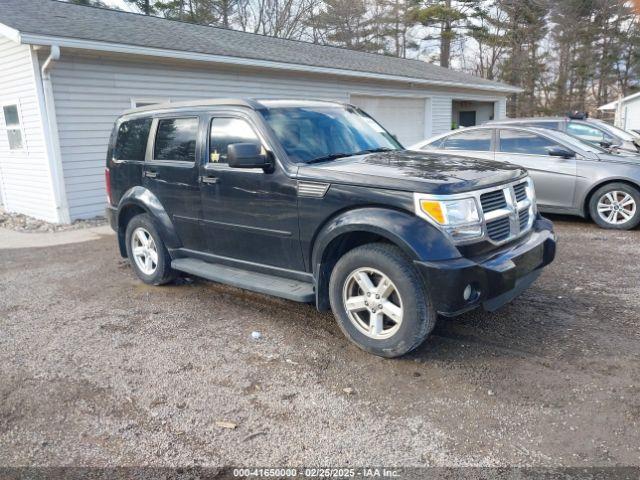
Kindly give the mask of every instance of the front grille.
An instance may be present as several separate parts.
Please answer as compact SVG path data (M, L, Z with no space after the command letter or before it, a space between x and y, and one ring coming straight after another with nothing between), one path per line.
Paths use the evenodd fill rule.
M504 190L496 190L481 195L480 199L483 211L486 213L502 209L507 207Z
M486 239L496 244L501 244L516 239L531 229L532 225L532 217L535 211L535 199L532 195L532 191L529 187L529 181L520 180L516 183L508 184L488 191L478 192L477 197L481 206L485 224Z
M529 214L529 210L527 209L519 212L519 220L520 230L523 231L527 228L529 221L530 216Z
M516 198L516 199L519 203L527 198L526 185L525 183L521 183L521 184L514 186L514 190Z
M510 220L507 216L496 220L491 221L487 223L487 232L490 239L494 241L499 242L504 240L508 238L511 234Z

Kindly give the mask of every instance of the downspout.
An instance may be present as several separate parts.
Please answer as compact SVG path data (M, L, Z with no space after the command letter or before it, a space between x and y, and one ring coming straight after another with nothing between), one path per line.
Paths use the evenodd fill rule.
M67 200L61 151L59 143L59 137L57 125L57 121L51 77L51 71L56 62L61 58L61 51L58 45L52 45L50 49L50 53L41 68L41 75L44 99L46 119L46 123L48 130L48 138L49 146L51 175L58 219L60 223L66 224L71 222L69 209Z

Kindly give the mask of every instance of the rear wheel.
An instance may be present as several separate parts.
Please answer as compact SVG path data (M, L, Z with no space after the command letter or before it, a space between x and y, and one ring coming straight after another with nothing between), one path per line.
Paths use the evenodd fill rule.
M169 283L176 278L177 274L171 267L171 259L163 242L149 215L141 214L132 218L127 226L125 237L128 257L133 268L139 278L147 284L158 285Z
M342 331L350 340L365 351L388 358L400 356L418 347L426 338L435 325L436 315L432 307L423 283L417 271L408 258L396 246L380 243L376 243L355 248L343 256L337 263L331 275L329 290L332 309Z
M603 228L610 229L629 230L634 228L640 224L640 191L632 186L624 183L610 183L598 189L593 195L589 204L589 208L591 217L597 224Z

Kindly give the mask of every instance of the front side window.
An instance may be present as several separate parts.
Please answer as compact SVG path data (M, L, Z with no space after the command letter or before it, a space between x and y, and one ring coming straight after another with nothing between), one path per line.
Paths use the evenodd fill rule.
M23 135L17 103L13 105L8 105L3 107L3 111L9 146L9 150L21 150L24 146Z
M196 147L198 126L199 122L198 118L174 118L170 119L159 119L155 141L154 154L154 160L168 160L175 161L194 162L196 157Z
M260 139L247 121L237 118L214 118L211 123L210 135L209 158L209 163L227 163L227 153L229 145L239 143L260 143Z
M500 130L500 152L507 153L511 153L535 155L547 155L551 149L560 147L557 143L547 138L533 133L518 131L504 130Z
M599 143L605 141L613 144L613 137L607 135L599 129L585 124L573 122L569 122L567 125L567 133L568 133L588 142Z
M122 160L130 160L143 161L145 157L148 137L152 121L151 118L140 118L122 122L119 127L113 155L115 159Z
M261 112L288 155L295 162L308 162L335 156L344 157L372 151L401 149L401 145L381 126L372 118L360 110L351 106L329 105L311 105L307 106L279 107L270 107Z
M457 150L480 151L487 152L491 151L491 142L493 130L489 129L490 130L475 130L453 134L445 139L441 147L447 150Z

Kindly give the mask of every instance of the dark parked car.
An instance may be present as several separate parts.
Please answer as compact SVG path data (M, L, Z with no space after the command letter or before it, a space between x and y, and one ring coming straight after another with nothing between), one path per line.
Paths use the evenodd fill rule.
M640 152L640 137L612 125L599 119L560 117L536 117L534 118L523 118L491 121L487 124L501 124L515 126L526 126L559 130L591 144L614 150L621 150L636 153Z
M116 123L108 150L106 176L111 226L117 231L120 250L143 282L158 285L172 281L180 272L295 301L313 303L321 310L332 309L344 334L364 350L386 357L397 357L419 346L433 328L437 313L453 316L479 306L494 311L528 287L555 256L555 238L551 223L538 215L533 186L525 170L520 167L405 150L377 122L356 107L328 102L286 101L220 100L143 108L126 113Z

